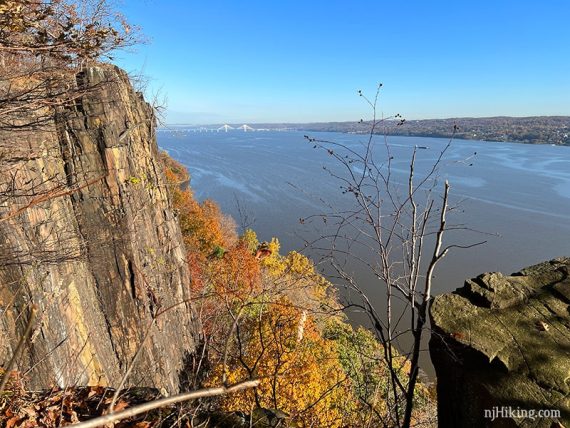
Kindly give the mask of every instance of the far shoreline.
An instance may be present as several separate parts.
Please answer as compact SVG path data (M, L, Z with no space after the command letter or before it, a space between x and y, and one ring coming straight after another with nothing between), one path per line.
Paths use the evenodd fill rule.
M568 144L544 141L499 140L494 139L474 138L466 138L463 136L457 136L441 134L442 135L426 134L387 133L376 132L374 136L399 137L424 138L445 139L452 139L455 141L466 141L479 142L493 144L499 144L503 143L563 147L570 147L570 142ZM304 132L308 133L312 132L338 134L365 135L371 134L365 131L359 132L344 130L320 130L310 127L304 128L291 126L279 128L280 124L266 124L275 126L275 128L262 128L246 131L251 133L260 132ZM171 124L167 124L162 126L156 127L158 131L174 131L190 130L193 132L213 133L218 132L236 132L240 133L245 131L238 129L231 129L228 131L220 131L216 128L217 124L211 125Z

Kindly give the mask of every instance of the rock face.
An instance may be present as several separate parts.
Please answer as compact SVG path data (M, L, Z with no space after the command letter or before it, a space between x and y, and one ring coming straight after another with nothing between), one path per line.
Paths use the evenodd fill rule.
M198 329L190 302L189 277L180 231L170 203L158 156L153 111L140 94L134 91L125 73L111 65L89 68L79 76L76 84L91 89L71 107L61 108L33 131L28 128L0 132L0 364L6 364L24 333L32 304L38 309L30 340L26 340L16 367L26 377L29 388L94 384L117 386L137 351L142 346L127 384L152 386L174 392L180 390L186 367L196 349Z
M467 281L464 286L453 293L436 297L431 307L432 334L430 344L430 352L437 376L439 423L441 427L464 427L509 426L550 427L559 422L570 427L570 258L561 258L530 267L509 276L498 273L487 273ZM543 418L538 416L538 410L552 409L561 411L561 418ZM535 419L519 417L532 410L536 412ZM489 417L492 410L499 417L492 422Z

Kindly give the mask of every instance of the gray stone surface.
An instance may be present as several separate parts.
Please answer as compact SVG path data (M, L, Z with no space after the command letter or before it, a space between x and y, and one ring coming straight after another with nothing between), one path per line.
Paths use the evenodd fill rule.
M431 307L432 336L430 343L430 353L437 373L439 422L441 427L517 426L550 427L555 419L502 418L492 423L484 417L484 410L509 406L513 409L550 409L561 410L563 424L570 427L570 258L561 258L530 267L509 276L498 273L488 273L466 281L465 285L453 293L437 296Z

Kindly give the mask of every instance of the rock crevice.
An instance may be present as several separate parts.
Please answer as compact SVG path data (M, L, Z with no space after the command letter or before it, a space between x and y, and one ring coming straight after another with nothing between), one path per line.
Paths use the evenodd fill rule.
M0 194L2 198L0 206L0 365L8 360L23 333L31 304L38 306L38 320L16 368L27 374L29 388L94 384L117 386L139 347L143 347L129 381L131 385L155 386L174 393L180 389L179 374L184 371L184 359L195 351L199 328L192 311L188 272L182 238L170 202L158 155L153 111L140 94L134 91L125 73L110 64L87 68L76 80L90 89L72 106L61 108L40 128L32 130L2 131L0 135ZM153 321L159 309L173 306L170 310ZM142 341L149 328L155 329L142 345Z

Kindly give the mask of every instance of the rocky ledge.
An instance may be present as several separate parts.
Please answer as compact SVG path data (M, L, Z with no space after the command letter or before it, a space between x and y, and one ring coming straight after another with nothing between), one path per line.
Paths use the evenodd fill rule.
M432 330L430 354L437 373L439 427L527 426L538 427L570 426L570 258L560 258L529 267L509 276L498 273L487 273L466 281L463 287L454 292L436 297L430 311ZM541 410L560 411L560 417L540 415Z

